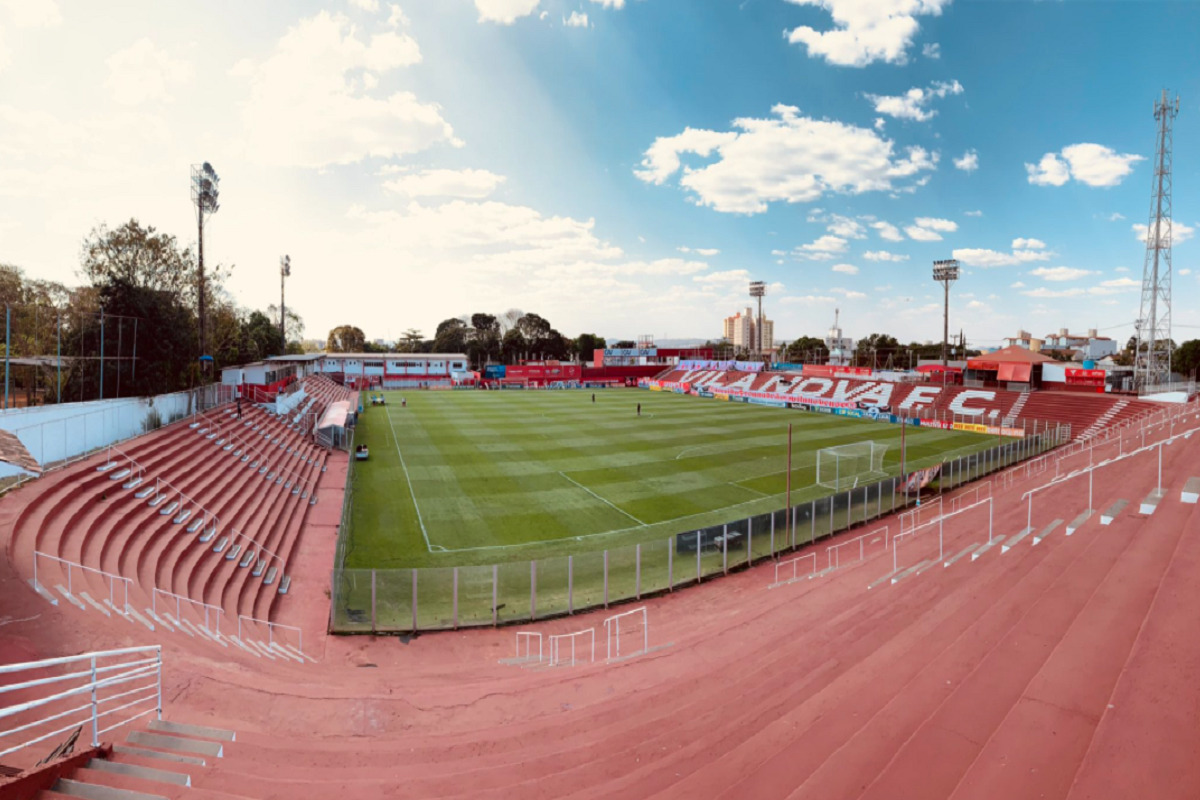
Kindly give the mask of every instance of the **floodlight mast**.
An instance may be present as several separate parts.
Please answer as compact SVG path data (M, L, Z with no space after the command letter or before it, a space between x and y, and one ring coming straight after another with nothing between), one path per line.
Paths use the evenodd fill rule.
M944 332L942 348L943 378L948 368L948 303L950 286L960 277L960 266L958 261L954 259L933 261L933 279L944 286Z
M219 178L209 161L201 164L191 166L191 199L196 208L198 231L197 285L199 342L202 371L211 368L212 362L208 350L208 339L206 297L206 283L204 263L204 225L206 218L217 212L219 208Z
M281 354L286 354L287 341L286 336L285 319L286 321L284 298L284 283L286 278L290 276L290 256L284 255L280 259L281 292L280 315Z
M761 358L764 352L762 337L763 325L763 319L762 300L766 293L766 286L764 282L760 281L754 281L749 284L749 293L751 298L757 298L758 302L758 315L757 319L755 340L756 344L756 355Z

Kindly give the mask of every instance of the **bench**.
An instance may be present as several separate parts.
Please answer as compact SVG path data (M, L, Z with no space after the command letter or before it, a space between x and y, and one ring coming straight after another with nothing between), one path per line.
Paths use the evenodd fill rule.
M1035 530L1031 527L1024 527L1022 531L1011 538L1001 547L1001 554L1006 553L1015 546L1019 542L1030 534Z
M266 559L262 559L260 558L252 571L252 576L257 577L261 576L266 566Z
M984 543L975 551L972 554L971 560L974 561L981 557L987 550L1004 541L1005 535L1001 534L994 537L991 542Z
M131 470L128 468L123 468L113 472L109 475L109 479L113 481L121 480L127 477L131 474Z
M1065 532L1067 536L1071 535L1077 530L1094 514L1094 510L1089 508L1080 513L1071 523L1067 525Z
M1181 502L1188 504L1197 504L1200 499L1200 477L1191 477L1185 484L1181 492Z
M944 562L943 566L947 568L968 554L974 552L983 543L975 543L970 545L969 545L961 551Z
M1116 517L1128 504L1128 500L1120 499L1107 509L1101 515L1100 524L1106 526L1111 524Z
M894 584L906 577L913 574L918 574L931 564L931 560L925 559L900 572L891 578L891 583Z
M235 544L229 548L228 552L226 555L226 560L236 560L241 550L241 544Z
M178 509L180 505L178 501L172 501L165 507L159 511L160 515L166 516L174 513Z
M214 553L221 553L226 547L230 539L226 536L221 538L214 547L213 550Z
M248 549L242 559L239 565L240 568L246 568L254 561L255 555L255 551L252 549Z
M275 566L273 566L268 569L264 581L264 585L271 585L274 581L278 568Z
M155 491L155 487L151 486L147 486L147 487L135 493L135 498L140 499L144 499Z
M1036 545L1048 537L1057 527L1063 523L1063 520L1059 519L1055 519L1039 534L1033 538L1032 545Z
M181 524L187 520L191 515L191 509L183 509L179 514L175 516L173 520L173 524Z
M216 525L214 524L207 529L201 536L199 540L202 543L206 543L214 537L217 531Z
M203 516L199 516L187 527L187 532L194 533L200 529L205 524L205 519Z
M123 489L128 490L132 489L136 487L141 484L143 480L140 475L132 478L128 481L125 482L122 486Z
M1161 500L1165 497L1166 491L1160 488L1151 491L1141 503L1140 508L1140 513L1144 515L1152 515L1156 510Z
M286 595L290 586L290 576L284 576L280 584L279 588L278 593L282 595Z
M153 499L149 501L148 505L151 507L155 507L166 499L166 494L157 494Z

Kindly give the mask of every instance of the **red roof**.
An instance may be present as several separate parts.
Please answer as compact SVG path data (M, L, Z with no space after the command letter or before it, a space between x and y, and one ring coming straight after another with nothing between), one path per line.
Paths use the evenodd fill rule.
M999 364L1039 364L1057 361L1053 358L1018 346L1011 346L970 359L967 363L968 368L975 370L996 371Z

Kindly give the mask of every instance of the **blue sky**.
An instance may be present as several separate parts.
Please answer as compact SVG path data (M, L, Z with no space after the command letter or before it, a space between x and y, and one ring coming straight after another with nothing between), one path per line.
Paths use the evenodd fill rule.
M222 176L222 207L208 231L207 253L236 267L230 288L243 306L277 303L279 255L293 258L287 295L318 339L334 324L357 323L372 338L432 328L448 315L515 308L539 312L568 335L718 337L721 319L744 305L748 280L769 282L767 306L779 340L823 332L838 307L848 335L885 331L908 341L940 337L940 296L929 275L931 260L958 256L965 274L952 293L951 326L977 345L991 347L1018 330L1097 329L1124 341L1137 317L1144 247L1134 226L1147 223L1155 132L1151 104L1164 88L1182 97L1175 138L1175 339L1200 336L1196 151L1200 153L1200 3L947 0L435 0L192 4L130 3L123 14L64 0L0 0L0 258L39 276L73 282L81 239L93 225L134 217L193 242L187 165L209 159Z

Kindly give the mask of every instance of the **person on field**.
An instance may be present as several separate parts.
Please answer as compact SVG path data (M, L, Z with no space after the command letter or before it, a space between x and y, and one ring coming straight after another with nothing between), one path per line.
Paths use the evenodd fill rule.
M591 402L594 403L595 403L595 396L594 392L591 396Z
M640 417L641 411L641 405L639 402L637 405L637 416Z
M402 397L402 407L405 407L406 409L406 398Z

